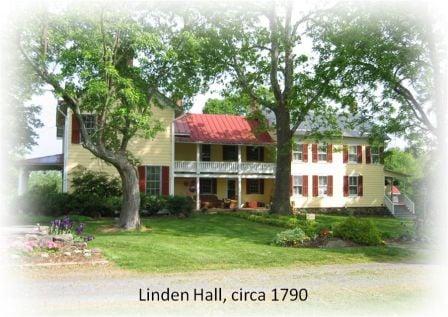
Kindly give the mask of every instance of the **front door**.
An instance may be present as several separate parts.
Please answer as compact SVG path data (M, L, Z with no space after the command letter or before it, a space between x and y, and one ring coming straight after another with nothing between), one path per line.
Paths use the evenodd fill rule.
M235 199L236 197L236 180L232 179L228 179L227 182L227 198L230 199Z

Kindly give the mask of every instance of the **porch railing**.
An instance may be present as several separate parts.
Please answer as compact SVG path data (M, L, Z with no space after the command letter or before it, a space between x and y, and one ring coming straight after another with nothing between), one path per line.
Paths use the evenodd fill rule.
M406 206L411 213L414 214L415 214L415 206L414 202L410 199L404 194L402 194L403 201Z
M207 173L228 173L255 174L275 174L275 163L249 162L240 162L242 163L234 162L208 161L203 161L199 162L199 164L195 161L175 161L174 168L174 172L182 172L186 173L191 172L196 173L197 171Z
M384 201L385 205L387 208L391 213L393 215L395 214L394 205L394 204L391 200L386 194L384 197Z

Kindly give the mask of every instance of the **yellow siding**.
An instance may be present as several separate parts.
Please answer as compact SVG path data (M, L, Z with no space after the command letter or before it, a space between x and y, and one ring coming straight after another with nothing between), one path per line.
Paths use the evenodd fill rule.
M128 149L141 161L142 165L164 165L171 166L171 159L172 155L171 144L171 123L174 118L174 111L171 109L161 109L154 106L153 111L154 119L161 120L164 130L157 133L156 137L150 140L139 138L131 139ZM70 124L68 138L68 158L67 162L68 172L68 189L70 189L70 185L72 174L75 170L81 166L92 170L105 172L118 177L116 169L112 166L97 158L87 150L83 148L81 144L71 144L71 126ZM71 116L68 121L71 122Z
M343 164L342 145L334 145L332 163L322 162L312 163L312 159L311 146L308 146L308 162L296 161L292 161L292 175L308 175L308 197L292 196L291 200L296 208L304 208L308 207L312 208L339 207L365 207L382 206L384 198L384 169L382 164L365 164L365 147L367 143L365 139L345 139L345 144L363 145L363 164ZM333 175L333 197L312 197L312 175L324 176ZM343 176L358 175L363 176L363 196L359 197L343 197Z

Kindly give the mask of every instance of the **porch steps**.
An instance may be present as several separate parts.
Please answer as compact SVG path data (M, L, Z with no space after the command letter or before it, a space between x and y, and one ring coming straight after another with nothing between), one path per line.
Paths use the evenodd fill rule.
M394 208L394 216L398 218L405 219L413 219L415 218L415 214L411 213L409 209L403 204L396 204Z

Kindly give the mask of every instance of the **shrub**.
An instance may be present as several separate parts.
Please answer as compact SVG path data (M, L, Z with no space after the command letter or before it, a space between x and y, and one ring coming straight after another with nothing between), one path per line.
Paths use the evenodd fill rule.
M341 238L345 240L350 240L356 243L363 245L380 245L382 242L380 233L376 227L370 220L366 219L361 219L353 217L350 217L345 220L334 227L333 236Z
M192 198L188 196L179 196L173 195L175 196L169 196L166 200L166 208L170 213L175 215L179 215L183 214L185 216L189 216L192 212L194 207L194 203Z
M310 239L305 233L303 230L298 227L297 228L286 230L279 233L278 233L273 241L274 244L279 246L288 247L297 247L304 244L304 242L309 241Z
M78 194L74 193L70 195L69 206L68 208L71 213L75 213L80 215L94 218L101 217L113 217L120 213L119 212L121 208L121 197L116 197L112 196L108 197L100 197L94 194Z
M150 216L156 214L161 210L166 208L166 198L162 196L153 196L142 194L141 195L141 209L145 211L145 214Z
M107 174L102 172L97 172L89 170L83 168L77 171L73 175L72 182L73 192L74 194L85 195L91 194L99 197L116 196L121 196L122 192L121 187L121 183L119 179L115 177L111 177Z
M52 191L46 192L42 186L38 189L32 190L17 198L16 207L22 210L28 214L40 215L53 216L59 216L65 214L69 212L69 206L68 202L70 198L68 193L60 193Z

